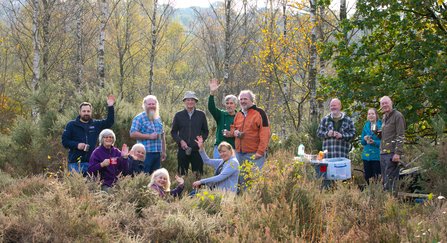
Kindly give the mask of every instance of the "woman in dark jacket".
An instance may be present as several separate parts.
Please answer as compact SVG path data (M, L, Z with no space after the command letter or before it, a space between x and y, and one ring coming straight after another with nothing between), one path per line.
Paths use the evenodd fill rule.
M145 160L146 156L146 151L144 145L140 143L136 143L132 148L129 154L129 159L128 157L129 163L129 167L125 174L126 175L131 175L132 177L136 175L144 172L144 166L143 161Z

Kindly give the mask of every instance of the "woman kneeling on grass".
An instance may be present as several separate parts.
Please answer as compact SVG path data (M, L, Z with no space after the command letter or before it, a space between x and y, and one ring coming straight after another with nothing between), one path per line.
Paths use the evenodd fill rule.
M159 197L164 197L166 192L170 192L171 195L175 197L179 195L180 195L184 188L184 180L176 175L175 178L177 181L179 185L172 191L170 191L170 185L171 185L168 171L164 168L160 168L153 172L153 173L151 177L151 181L148 185L148 188L153 189L158 192Z
M110 192L110 188L118 179L118 175L128 170L128 148L126 144L123 144L121 151L113 146L115 141L116 141L116 137L113 131L109 129L104 129L99 136L99 142L100 146L93 151L89 162L88 171L87 169L88 174L96 177L100 176L101 186L102 190Z
M205 184L209 185L212 190L214 188L228 192L232 192L236 193L237 189L239 173L239 163L237 159L234 151L232 147L229 143L225 142L221 142L218 146L218 150L219 154L222 159L210 159L207 155L204 149L203 144L203 140L201 136L197 136L196 141L199 147L199 152L205 164L213 166L215 170L214 176L209 178L200 180L193 183L193 188L198 188L199 185Z

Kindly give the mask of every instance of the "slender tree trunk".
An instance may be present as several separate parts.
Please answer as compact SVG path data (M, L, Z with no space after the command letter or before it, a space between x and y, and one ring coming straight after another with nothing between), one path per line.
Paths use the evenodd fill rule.
M39 89L40 75L40 65L39 67L40 59L40 50L39 29L38 23L39 11L39 0L34 0L33 3L33 21L32 25L33 37L33 74L32 81L33 93L37 93ZM37 112L34 110L32 115L36 115Z
M312 26L311 33L311 42L310 55L309 66L310 64L309 71L309 78L310 100L310 120L313 124L317 122L317 116L318 110L317 112L316 93L316 76L317 72L316 63L317 58L316 41L317 28L316 26L317 22L316 9L316 0L310 0L310 18Z
M48 69L49 55L50 29L51 11L53 4L53 0L42 0L43 5L44 15L42 27L43 33L42 57L42 78L41 82L45 83L48 79Z
M346 0L340 0L340 22L344 21L347 17ZM347 45L347 33L344 33L343 35L343 39Z
M225 43L224 70L224 82L222 95L223 95L222 101L224 98L227 93L227 85L229 82L229 73L230 53L230 48L231 28L231 6L232 0L226 0L225 3L225 20L226 18L225 25Z
M105 46L104 41L105 43L105 34L106 18L107 4L106 0L100 0L100 23L99 38L98 59L98 72L99 86L104 89L105 75L105 66L104 62Z
M130 30L130 25L131 13L130 9L131 3L126 3L126 7L124 17L125 24L124 29L124 42L121 38L121 35L119 34L116 35L117 44L119 60L120 86L121 91L120 89L121 98L124 97L124 93L125 71L125 56L128 51L129 46ZM116 20L115 28L118 29L120 28L120 24L121 20L120 14L117 10L115 13L117 21Z
M287 103L287 83L287 73L284 73L283 88L283 101L282 118L281 133L281 137L284 138L286 137L286 133L287 115L286 111ZM287 17L286 13L287 9L287 1L285 0L283 3L283 35L284 39L286 39L287 33Z
M270 19L268 20L269 28L269 41L268 45L270 51L266 59L267 64L273 64L272 52L273 48L273 43L272 39L274 35L274 28L275 16L273 4L273 0L271 0L269 4L270 4L270 10L269 8L270 14ZM268 91L265 99L263 99L267 102L264 109L267 114L269 112L270 104L271 104L270 100L272 89L268 89ZM274 78L272 73L270 70L268 78L268 88L269 86L270 88ZM260 105L260 99L258 99L258 104L256 105Z
M155 50L157 42L157 37L156 33L157 31L156 18L157 10L158 0L154 0L154 2L153 15L151 19L152 29L152 39L150 57L149 79L149 94L152 94L153 90L153 79L155 56Z
M83 6L81 2L83 0L76 0L75 3L75 21L76 25L75 29L76 41L76 54L75 59L76 57L75 78L75 82L78 94L81 94L83 85L83 73L84 69L83 56L83 21L82 6Z
M319 18L320 20L318 25L319 29L319 40L322 44L326 42L324 35L324 22L323 20L325 16L325 6L320 6L319 11ZM323 58L321 54L319 57L320 71L319 70L320 77L324 77L326 71L325 68L326 62L324 58ZM324 110L324 100L320 98L319 98L317 102L318 104L318 110L317 119L319 119L323 116Z

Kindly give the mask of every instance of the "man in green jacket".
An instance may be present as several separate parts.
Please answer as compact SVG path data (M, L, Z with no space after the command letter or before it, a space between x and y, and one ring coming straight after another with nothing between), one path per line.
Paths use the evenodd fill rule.
M396 184L399 174L399 164L403 151L403 147L405 139L405 118L401 113L393 108L393 103L388 96L385 96L380 99L381 108L385 114L382 120L382 129L376 133L377 137L381 139L380 148L380 161L384 186L385 191L386 190L392 191L395 196L397 196Z
M236 112L238 111L234 109L237 107L237 97L233 95L226 95L225 100L226 111L218 109L215 103L214 96L216 92L219 87L217 79L213 79L209 82L210 88L210 94L208 102L208 109L217 123L217 127L216 138L214 153L213 158L216 159L221 159L221 158L217 149L218 145L222 142L225 141L232 145L233 149L235 148L235 139L230 133L231 127L229 126L233 123Z

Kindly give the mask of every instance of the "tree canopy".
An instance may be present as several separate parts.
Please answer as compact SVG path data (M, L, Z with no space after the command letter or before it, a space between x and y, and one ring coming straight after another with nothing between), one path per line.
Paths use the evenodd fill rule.
M411 140L415 135L426 136L431 136L435 134L432 128L431 119L436 116L441 116L445 121L447 104L445 97L446 93L446 76L447 62L446 57L447 43L447 19L446 4L444 0L413 1L409 0L400 1L394 0L358 0L357 5L357 11L356 15L342 23L343 32L335 35L338 42L327 44L323 46L326 58L333 57L333 66L338 74L333 77L326 77L322 82L321 91L328 95L343 97L352 105L354 111L361 111L370 106L379 108L379 98L387 94L393 101L393 107L402 112L406 118L407 126L407 135ZM346 44L343 38L343 33L348 33L355 30L359 30L363 33L359 39Z

